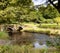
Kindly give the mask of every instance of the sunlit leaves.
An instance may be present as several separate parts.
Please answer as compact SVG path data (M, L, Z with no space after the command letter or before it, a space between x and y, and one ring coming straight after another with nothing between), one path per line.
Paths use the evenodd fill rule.
M52 6L48 5L47 7L43 7L39 8L39 10L43 15L44 18L48 19L57 18L55 17L59 16L59 14L57 10Z

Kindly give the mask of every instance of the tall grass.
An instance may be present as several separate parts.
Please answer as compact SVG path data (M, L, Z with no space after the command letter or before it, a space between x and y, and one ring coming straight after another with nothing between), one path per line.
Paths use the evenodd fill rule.
M22 46L14 45L16 46L10 45L8 46L0 46L0 53L60 53L60 51L59 51L52 49L46 49L48 50L44 49L40 49L34 48L30 45L28 46L24 45Z
M8 34L5 32L0 32L0 39L4 39L4 40L9 38Z
M52 31L48 29L37 28L35 29L31 28L27 28L23 31L27 32L38 33L50 35L59 35L58 32L59 31L54 31L50 32Z
M43 28L47 28L56 29L60 29L60 24L56 25L58 24L42 24L37 27Z

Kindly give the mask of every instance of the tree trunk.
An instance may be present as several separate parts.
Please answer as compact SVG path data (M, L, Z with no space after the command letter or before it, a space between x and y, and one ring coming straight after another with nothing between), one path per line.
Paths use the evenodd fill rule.
M60 14L60 0L58 0L58 4L57 9Z

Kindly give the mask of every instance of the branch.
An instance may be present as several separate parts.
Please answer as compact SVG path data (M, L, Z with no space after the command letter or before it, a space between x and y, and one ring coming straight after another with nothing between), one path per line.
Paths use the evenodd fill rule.
M54 1L48 0L58 11L60 14L60 0L56 0L58 1L58 5L57 6L52 2Z
M60 9L60 0L58 0L58 6Z
M52 2L54 1L48 0L56 9L58 7Z

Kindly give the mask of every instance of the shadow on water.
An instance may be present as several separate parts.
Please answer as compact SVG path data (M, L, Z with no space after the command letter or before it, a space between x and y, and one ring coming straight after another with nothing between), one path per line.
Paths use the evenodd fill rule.
M27 44L32 43L34 38L32 34L24 32L20 32L22 31L18 32L20 31L14 31L13 30L12 35L9 35L11 43L12 44Z

